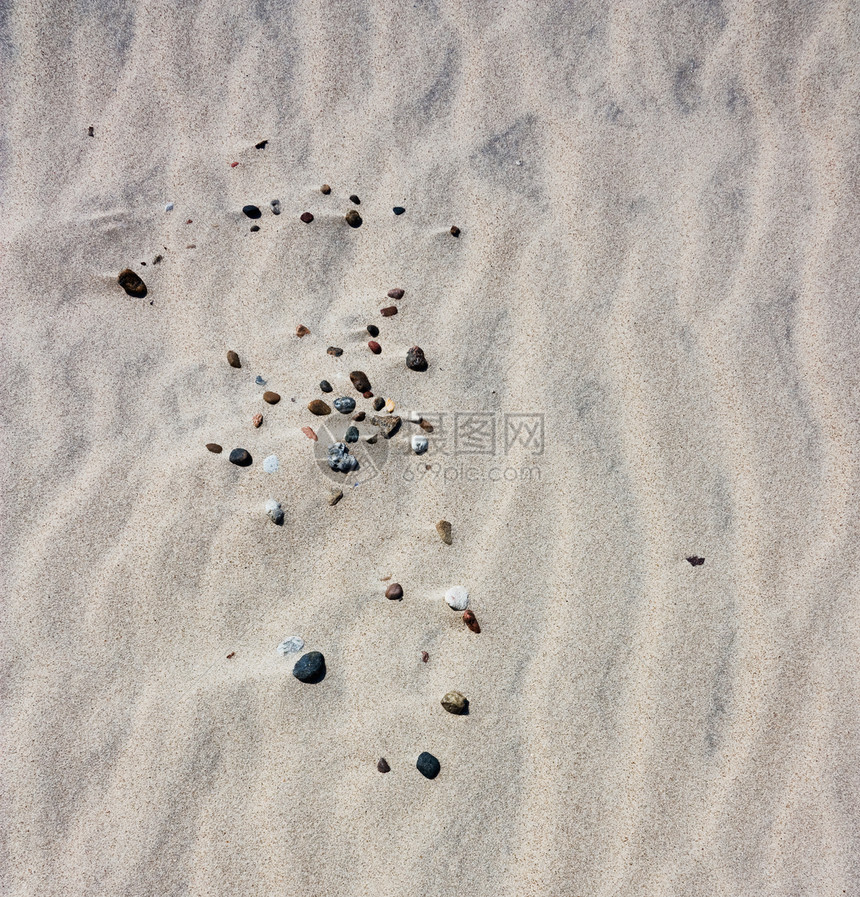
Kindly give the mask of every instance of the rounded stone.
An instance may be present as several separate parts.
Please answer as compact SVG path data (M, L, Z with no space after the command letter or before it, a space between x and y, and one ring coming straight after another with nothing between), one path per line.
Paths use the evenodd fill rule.
M325 393L329 393L333 391L332 385L326 380L321 380L319 386L321 391Z
M399 206L395 206L394 208L393 206L393 213L397 216L402 215L406 211L404 207Z
M241 362L239 357L237 353L230 349L227 353L227 359L230 366L237 369L241 368Z
M395 403L393 399L390 398L386 400L384 408L386 412L391 413L395 410Z
M275 392L271 391L265 391L263 394L263 400L269 404L274 405L278 403L281 399L280 395Z
M463 611L467 608L469 598L467 589L461 586L453 586L446 592L445 599L448 605L453 609L459 611Z
M448 712L457 715L467 713L469 701L462 694L456 691L450 691L442 698L441 703L444 709Z
M363 398L367 399L371 399L374 395L372 391L369 390L362 393Z
M380 396L373 399L373 407L375 411L380 411L384 408L385 404L385 399Z
M211 453L219 454L223 451L222 446L216 443L207 443L206 447Z
M333 403L336 410L343 414L350 414L355 410L356 404L355 400L350 397L340 397L335 399Z
M438 776L441 769L441 765L438 759L433 755L425 751L420 754L417 760L416 767L423 776L428 779L433 779Z
M450 545L452 544L452 526L450 522L445 520L440 520L436 525L436 530L440 538L445 544Z
M325 674L326 669L324 656L319 651L311 651L301 657L296 663L293 669L293 674L296 678L305 683L314 683L320 681Z
M351 194L349 197L350 201L357 205L360 204L360 198L355 194Z
M300 220L304 223L309 224L315 219L312 213L306 211L300 215Z
M144 282L135 272L128 268L126 268L118 274L117 282L125 291L128 295L139 298L144 298L147 294L147 288Z
M277 455L273 454L266 457L263 462L263 470L267 473L276 473L279 469L279 460Z
M390 771L390 767L385 758L380 758L377 764L377 768L380 773L387 773Z
M422 372L427 370L428 364L423 351L419 346L414 346L407 351L406 358L406 366L412 370Z
M346 221L350 227L357 228L361 226L363 222L361 217L355 209L351 209L345 214Z
M361 422L365 420L366 415L364 411L360 411L353 414L352 420L356 422Z
M282 526L284 521L284 512L280 502L272 498L271 498L266 501L265 507L267 515L275 525Z
M404 290L400 288L394 288L388 291L387 296L395 300L401 300L405 294Z
M368 342L368 346L372 353L377 355L382 353L382 349L381 345L377 342L373 340Z
M251 465L253 460L251 454L246 450L242 448L237 448L232 450L229 456L229 461L235 465L242 467L246 467Z
M390 600L402 600L404 594L402 586L398 583L392 583L387 588L385 592L385 597Z
M252 204L247 205L243 206L242 211L248 218L255 219L259 219L261 216L261 211L257 206Z
M300 429L307 437L313 441L318 441L318 438L314 430L311 427L307 426Z
M390 306L381 309L382 316L386 317L390 317L398 314L398 308L395 306Z
M367 325L367 331L370 336L375 338L375 337L379 336L380 330L376 325Z
M333 347L328 347L327 352L330 356L339 357L343 354L343 348L335 347L331 346Z
M454 237L459 237L460 233L461 233L460 228L455 225L450 228L450 234Z
M252 422L254 427L258 428L262 425L263 421L263 416L260 412L253 416Z
M270 201L270 204L273 214L277 216L281 214L281 205L279 199L274 199Z
M352 371L349 376L354 387L358 392L363 393L371 389L371 384L368 377L364 371Z
M427 451L429 443L427 436L416 434L411 437L411 447L413 452L418 455L425 453Z
M253 225L249 228L251 232L258 232L261 230L260 229L259 225Z
M467 609L463 614L463 620L468 629L476 634L480 634L481 630L480 626L473 612Z
M322 194L327 195L331 193L331 187L327 184L323 184L320 188L320 190Z
M308 403L308 410L315 415L320 416L331 414L331 408L323 401L319 399L315 399Z
M347 430L344 437L344 441L347 443L354 443L358 441L359 437L359 430L354 426L350 426Z
M280 643L276 649L279 655L284 656L290 653L296 653L302 650L305 643L299 636L290 636Z

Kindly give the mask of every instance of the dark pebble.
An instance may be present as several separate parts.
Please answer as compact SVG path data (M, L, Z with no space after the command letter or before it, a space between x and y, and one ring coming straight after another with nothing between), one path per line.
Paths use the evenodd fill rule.
M294 666L293 671L293 675L302 682L309 683L314 683L320 681L324 676L326 669L324 656L319 651L311 651L301 657Z
M323 184L320 188L322 194L327 195L331 193L331 187L327 184Z
M255 144L255 148L258 149L263 149L267 146L268 140L263 140Z
M406 211L404 207L396 206L394 207L393 208L393 213L398 216L403 214Z
M361 371L352 371L349 376L354 388L359 392L363 393L371 389L370 381L365 372Z
M94 128L93 126L89 126L88 131L88 136L90 137L94 137Z
M387 296L395 300L401 300L405 294L404 290L400 288L394 288L388 291Z
M363 398L367 399L371 399L374 395L372 391L369 390L362 393Z
M360 411L353 415L352 420L357 422L361 422L365 420L366 415L364 411Z
M280 401L281 397L278 393L271 391L265 391L263 394L263 400L269 404L274 405Z
M309 328L302 324L301 324L296 327L296 334L299 338L303 338L305 336L310 334L311 332Z
M412 370L421 372L427 370L428 364L426 358L422 349L418 346L414 346L408 350L406 357L406 366Z
M120 272L117 279L119 284L125 291L129 295L135 297L142 298L147 295L147 288L142 279L132 270L127 268Z
M458 226L452 226L450 229L450 234L454 237L459 237L459 236L461 232Z
M404 594L402 586L398 583L393 583L385 590L385 597L390 600L402 600Z
M337 357L341 356L343 353L343 349L338 347L330 347L327 349L327 353L332 356Z
M350 397L340 397L335 399L333 403L336 410L343 414L350 414L355 410L356 404L355 400Z
M229 461L237 466L246 467L252 465L252 456L248 451L242 448L237 448L232 450L229 456Z
M259 208L255 205L249 205L244 206L242 210L244 214L248 217L252 219L259 219L261 216L261 212Z
M281 215L281 205L279 199L273 199L270 203L271 208L274 215Z
M241 368L241 364L240 359L237 353L232 350L227 351L227 359L230 366L234 368Z
M390 306L381 309L381 314L385 317L389 317L398 314L398 308L395 306Z
M376 356L382 352L382 346L377 342L372 340L367 343L369 348Z
M314 414L318 416L327 415L331 413L331 408L323 401L319 399L310 401L307 407Z
M384 408L385 404L385 399L381 396L375 398L373 402L373 407L375 411L380 411Z
M359 430L354 426L350 426L346 431L344 438L345 443L354 443L358 441L359 437Z
M427 663L429 660L429 654L427 651L423 651L421 652L422 662Z
M377 768L380 773L387 773L390 771L390 767L385 758L380 758L377 764Z
M350 227L357 228L361 226L363 222L361 217L357 211L351 208L346 214L346 220Z
M325 393L329 393L333 391L333 388L330 383L326 380L321 380L319 386L321 391Z
M349 198L351 202L352 202L357 205L361 204L360 203L360 199L356 194L352 194Z
M249 228L251 232L259 232L261 228L257 225L253 225Z
M401 418L398 416L391 416L381 417L373 416L370 421L372 425L377 426L384 438L388 439L397 432L401 424Z
M378 327L372 324L367 326L367 330L368 334L372 337L378 337L380 332Z
M301 214L300 219L303 222L307 224L311 223L314 219L313 214L309 212L305 212Z
M418 758L416 765L417 770L426 778L433 779L440 773L441 765L438 759L433 755L428 752L422 752Z
M694 555L686 558L689 563L693 566L699 566L704 564L705 559Z
M480 626L473 612L467 609L463 615L464 622L468 629L474 633L480 634L481 630Z
M209 451L216 454L220 454L223 450L221 445L214 443L209 443L205 445Z

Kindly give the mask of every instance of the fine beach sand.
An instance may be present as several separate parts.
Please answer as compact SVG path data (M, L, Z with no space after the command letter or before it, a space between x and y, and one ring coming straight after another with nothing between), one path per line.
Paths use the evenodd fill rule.
M855 3L649 2L211 2L17 0L0 5L0 299L2 303L2 740L0 890L4 895L316 895L320 897L552 897L860 894L858 510L859 10ZM437 421L430 453L409 454L410 422L386 445L387 462L329 507L327 478L300 427L324 424L305 409L325 377L345 396L353 369L366 370L377 394ZM326 680L305 686L275 647L292 634L327 657ZM483 632L473 635L442 598L450 585L466 585ZM125 295L116 276L129 266L148 283L146 299ZM439 699L453 688L470 698L469 716L446 714ZM443 764L436 780L422 779L414 763L426 749ZM405 369L405 351L418 343L431 363L426 374ZM392 286L406 290L393 319L378 314ZM362 228L345 225L350 193L361 197ZM226 453L240 445L255 457L250 469L231 466ZM286 510L280 529L264 517L270 496ZM381 356L366 349L368 322L380 326ZM249 202L264 210L255 234L240 209ZM389 575L405 589L400 603L383 598ZM256 374L283 400L264 406ZM434 524L452 521L453 545L442 544ZM275 452L281 470L264 474L262 459Z

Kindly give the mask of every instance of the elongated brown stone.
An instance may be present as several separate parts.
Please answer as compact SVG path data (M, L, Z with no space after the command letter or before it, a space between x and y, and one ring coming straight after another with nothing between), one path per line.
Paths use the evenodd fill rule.
M358 392L363 393L371 390L371 384L368 377L365 372L358 370L350 373L350 379L354 387Z
M207 443L206 448L211 452L217 454L221 453L223 451L222 446L216 443Z
M463 615L464 622L471 631L477 634L481 632L480 626L473 612L467 609Z
M395 306L391 306L380 309L382 316L387 317L395 316L398 312L398 308Z
M377 342L372 340L367 343L369 348L375 355L381 354L382 350L381 345Z
M263 400L269 404L275 405L280 401L281 397L278 393L271 391L265 391L263 394Z
M141 278L133 271L127 268L120 272L117 279L119 284L125 291L129 295L135 297L142 298L147 295L147 287Z
M440 520L436 525L437 532L443 542L448 545L452 545L452 527L451 523L445 520Z
M227 359L230 366L237 369L241 368L241 363L240 359L238 355L235 351L231 350L227 352Z
M331 414L331 408L323 401L319 399L310 401L307 407L313 414L320 416Z
M388 291L387 296L395 300L401 300L405 294L404 290L400 288L394 288Z

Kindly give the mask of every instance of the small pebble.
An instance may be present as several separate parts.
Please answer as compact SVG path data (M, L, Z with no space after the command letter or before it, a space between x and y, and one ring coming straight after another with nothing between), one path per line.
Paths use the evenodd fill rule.
M249 228L251 232L259 232L261 228L257 225L253 225Z
M277 199L273 199L270 203L271 208L274 215L281 215L281 202Z
M375 398L373 402L373 407L375 411L380 411L384 408L385 404L385 399L381 396Z
M385 403L384 407L386 412L390 413L394 411L395 407L395 403L393 399L388 399Z
M165 206L165 212L170 212L174 210L174 203L172 202L168 202Z
M313 683L318 681L323 678L326 670L324 657L319 651L312 651L302 656L296 663L293 669L293 675L302 682L309 683Z
M402 587L399 583L391 583L385 591L385 597L390 600L402 600L404 594Z
M404 290L400 288L394 288L388 291L387 296L395 300L401 300L405 294Z
M235 161L230 164L231 169L236 167L240 164L239 163L238 161Z
M263 140L255 144L255 148L258 149L263 149L267 146L268 140Z
M380 758L377 764L377 768L380 773L387 773L390 771L390 767L385 758Z
M262 425L263 421L263 415L260 413L256 413L252 419L253 426L258 429Z
M366 438L366 443L371 444L376 444L378 439L378 434L373 434L367 437Z
M416 766L419 772L427 779L433 779L439 774L441 767L439 760L433 755L428 752L423 752L419 755Z
M329 393L333 391L333 388L330 383L326 380L321 380L319 386L321 391L325 393Z
M344 441L347 443L354 443L358 441L359 437L359 430L354 426L350 426L347 430L344 437Z
M362 395L364 399L369 399L373 398L374 395L372 391L365 391Z
M147 294L147 288L142 279L134 272L126 267L118 276L117 280L119 284L125 291L128 295L139 298L144 298Z
M427 663L429 660L429 654L427 651L423 651L421 652L422 662Z
M308 403L308 410L315 415L320 416L331 414L331 408L323 401L319 399L315 399Z
M465 714L468 709L468 700L460 693L456 691L450 691L442 698L441 703L444 709L450 713L457 715Z
M445 599L448 605L453 609L459 611L463 611L467 609L469 599L468 592L463 586L453 586L446 592Z
M265 386L267 382L267 381L262 378L262 376L258 375L255 378L255 384L259 386Z
M432 433L434 430L433 426L426 419L420 418L419 425L425 432Z
M279 458L273 454L266 457L263 462L263 468L266 473L274 473L278 471L279 467Z
M302 338L312 332L305 325L301 324L296 327L296 333L297 337Z
M395 306L390 306L381 309L382 316L386 317L390 317L398 314L398 308Z
M357 228L361 226L363 222L361 217L357 211L351 208L346 214L346 220L350 227Z
M271 498L266 501L265 507L267 515L275 525L282 526L284 521L284 512L280 502L272 498Z
M284 640L278 645L276 650L279 655L284 656L290 653L296 653L300 651L304 648L304 641L298 636L290 636Z
M339 488L333 488L330 492L328 498L328 502L330 506L334 506L340 501L343 496L343 491Z
M377 342L372 340L367 343L369 348L375 355L381 354L382 350L381 345Z
M450 229L450 234L454 237L459 237L460 233L461 233L460 228L456 226L452 226Z
M436 525L436 531L443 542L448 545L452 545L452 526L450 522L445 520L440 520Z
M232 659L235 655L236 652L230 652L226 657L226 659Z
M426 436L416 434L411 437L411 447L413 452L419 455L424 453L427 451L429 443Z
M350 397L340 397L334 400L333 404L336 410L343 414L350 414L355 410L356 404L355 400Z
M227 352L227 359L230 366L237 369L241 368L241 363L240 359L238 355L235 351L231 350Z
M360 204L360 200L358 196L355 194L351 194L349 197L350 201L357 205Z
M266 390L263 394L263 400L269 404L274 405L280 401L281 397L278 393L271 391Z
M331 193L331 187L327 184L323 184L320 188L320 190L322 194L327 195Z
M301 221L307 224L311 223L314 219L313 214L307 211L302 213L300 217Z
M397 416L383 417L375 416L371 418L371 423L375 426L379 427L380 431L384 438L389 439L398 429L401 423L401 418Z
M361 422L365 420L366 415L364 411L360 411L353 414L352 420L357 422Z
M261 210L255 205L248 204L250 205L246 205L242 208L242 212L249 218L254 219L259 219L261 216Z
M474 633L480 634L481 630L480 626L473 612L467 609L463 615L463 620L468 629Z
M88 129L88 137L94 137L94 126L89 126Z
M344 442L339 442L329 446L327 451L329 468L336 472L348 473L359 468L359 464L358 459L349 454L349 449Z
M307 437L313 441L318 441L317 435L313 429L309 426L301 427L301 430Z
M238 466L245 467L252 465L252 456L248 451L242 448L237 448L232 450L229 457L230 462Z
M393 206L393 213L397 216L401 215L406 211L404 207L399 206L395 206L394 208Z
M694 555L686 558L689 563L694 566L704 565L705 559Z
M370 381L365 372L361 371L352 371L349 376L354 387L358 392L363 393L371 389Z
M421 372L427 370L428 364L426 358L422 349L416 345L407 351L406 360L406 366L412 370Z
M367 326L367 331L370 336L374 338L378 336L380 332L377 326L372 324Z
M332 356L337 357L341 356L343 353L343 349L338 347L330 347L327 349L327 353Z
M216 443L207 443L206 447L211 453L219 454L223 451L222 446Z

